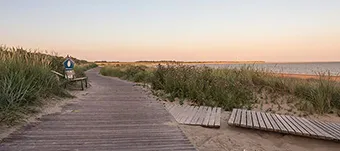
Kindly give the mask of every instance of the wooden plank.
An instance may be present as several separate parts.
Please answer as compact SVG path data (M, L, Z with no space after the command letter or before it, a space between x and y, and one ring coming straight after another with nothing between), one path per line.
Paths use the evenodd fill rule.
M322 121L317 121L320 123L325 127L327 128L328 131L327 131L329 134L328 130L329 131L331 131L333 136L336 136L334 137L338 140L340 140L340 134L332 127L327 123Z
M62 74L56 71L52 70L51 71L51 72L61 77L65 78L66 77Z
M216 127L220 127L221 115L221 111L222 109L221 108L217 108L216 116L215 121L214 127L215 126Z
M190 106L186 105L185 106L181 106L179 105L177 110L175 112L175 118L178 123L179 123L181 118L183 115L182 115L184 111L188 109Z
M179 111L181 110L181 106L180 105L176 105L172 111L171 113L176 121L178 122L177 119L177 117L180 112Z
M164 105L167 111L168 109L169 111L169 107L172 105L168 103L165 103Z
M267 128L267 130L272 131L274 130L270 122L265 113L261 112L260 112L264 122Z
M297 122L293 119L293 116L286 116L288 120L290 120L291 123L295 125L295 127L297 127L302 133L302 135L306 136L310 136L312 135L307 132L309 131L307 131Z
M204 126L208 126L210 116L212 112L212 108L210 107L208 107L208 109L206 113L205 120L204 118L203 124Z
M174 111L177 110L178 106L179 105L174 104L174 105L169 111L174 117Z
M210 116L208 124L209 127L213 127L215 123L216 115L217 107L213 107L215 108L212 108L211 116Z
M295 132L293 128L292 130L292 128L289 123L288 123L283 119L281 115L275 114L275 115L277 118L282 124L286 129L287 130L289 134L296 134L296 132Z
M294 128L293 130L292 127L283 119L281 115L276 114L272 114L276 116L276 118L281 122L279 123L283 123L282 124L286 129L289 134L295 134Z
M197 122L197 125L202 125L205 118L206 113L208 109L208 107L204 106L204 107L199 118Z
M300 127L302 127L306 132L307 130L307 132L310 136L317 137L317 134L312 130L305 125L304 122L301 121L300 118L293 116L290 117L296 122L296 123L300 125Z
M330 125L340 133L340 125L339 125L335 123L329 123Z
M334 133L335 132L331 129L327 128L324 124L319 121L313 120L309 120L310 122L314 124L321 129L333 137L331 138L335 140L339 137Z
M188 115L187 113L191 111L190 110L192 109L192 106L188 105L189 107L184 110L181 114L180 118L179 119L179 123L183 124L184 120L187 120L185 119L189 116Z
M188 110L186 110L182 119L181 118L181 123L184 124L184 123L187 119L187 117L188 119L190 115L193 110L194 110L195 106L192 106L190 104Z
M284 133L288 133L288 130L286 128L277 117L275 114L270 114L270 115L279 128L280 130L280 132Z
M314 124L312 123L308 120L302 117L301 120L311 129L317 134L319 138L329 139L333 139L333 136L330 135L318 127Z
M244 110L241 110L241 125L242 127L246 127L247 126L246 123L246 119L247 121L246 116L246 110L242 109Z
M274 120L270 114L271 113L265 113L265 114L267 117L273 128L273 131L277 132L281 132L281 130L278 126L276 122Z
M181 118L179 123L184 123L184 122L188 117L190 112L193 110L194 106L188 106L190 107L185 110L184 111L182 114Z
M256 112L255 111L251 111L252 118L253 128L258 129L260 129L259 121L258 121Z
M199 108L199 106L195 106L192 110L190 114L189 115L189 116L186 120L185 122L184 120L184 124L190 124L191 121L197 113Z
M168 111L169 111L176 105L174 104L168 104L168 108L167 106Z
M190 122L191 125L197 125L197 122L199 118L203 111L203 108L205 107L201 106L200 106L197 112L194 117Z
M333 134L337 136L337 138L340 138L340 135L336 129L335 129L331 126L330 125L328 122L318 121L318 122L322 124L327 128L328 128L328 130L332 131Z
M175 104L165 103L165 108L167 111L171 111L170 110L173 106Z
M289 119L287 115L281 115L282 119L294 130L296 135L303 135L303 132L299 130L299 128L295 126L294 122L293 124L294 121L292 122L290 118Z
M238 109L235 109L235 107L232 111L232 112L229 118L228 123L230 125L234 125L234 121L235 121Z
M260 129L266 130L267 128L261 114L261 112L256 112L257 118L259 123Z
M247 119L246 124L248 128L252 128L253 127L253 123L251 111L249 110L247 110L246 113L247 117L245 118Z
M164 104L163 104L166 110L168 110L168 106L171 104L166 103Z
M241 122L242 110L241 109L237 109L236 116L234 123L234 125L240 126Z
M335 131L338 132L336 133L340 135L340 130L338 130L337 126L333 123L328 122L324 122Z

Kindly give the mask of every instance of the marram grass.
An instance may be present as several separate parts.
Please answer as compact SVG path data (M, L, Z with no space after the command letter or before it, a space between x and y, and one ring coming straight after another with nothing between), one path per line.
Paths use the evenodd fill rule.
M141 82L150 83L153 90L161 90L170 95L168 99L172 100L175 98L188 99L202 105L217 106L224 108L226 110L230 110L233 108L251 108L257 101L256 93L262 89L266 89L268 93L278 93L284 95L292 95L300 101L300 109L307 112L321 114L331 112L335 110L340 110L340 83L331 80L329 75L320 75L320 79L302 79L282 77L277 76L271 72L257 69L251 66L246 66L239 69L216 69L205 67L199 67L179 65L160 66L153 68L144 66L122 65L106 66L101 69L101 74L108 76L113 76L137 82Z
M35 111L34 108L42 104L41 100L53 96L69 96L69 95L60 84L60 82L51 71L51 69L62 73L63 69L62 62L65 61L63 57L49 55L38 52L29 52L21 48L9 48L4 46L0 46L0 123L12 124L28 114ZM83 69L77 73L79 74L83 74Z

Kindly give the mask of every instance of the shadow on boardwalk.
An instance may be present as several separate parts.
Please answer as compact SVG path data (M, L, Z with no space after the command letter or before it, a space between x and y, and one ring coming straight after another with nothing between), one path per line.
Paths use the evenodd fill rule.
M50 151L54 150L63 151L75 150L79 151L120 150L196 150L173 120L171 116L160 103L151 99L145 95L139 87L134 87L132 83L109 77L104 77L98 74L99 69L97 68L86 72L89 78L92 86L88 91L87 95L79 99L77 103L64 106L61 113L43 116L41 122L29 125L24 127L3 140L0 145L0 151L11 150L16 151L21 150L34 151Z

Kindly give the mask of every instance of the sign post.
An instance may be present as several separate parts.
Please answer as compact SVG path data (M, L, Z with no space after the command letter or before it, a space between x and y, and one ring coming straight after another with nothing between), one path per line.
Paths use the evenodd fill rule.
M68 79L73 79L75 75L74 68L74 61L70 58L72 57L67 56L65 61L63 63L65 70L65 78Z

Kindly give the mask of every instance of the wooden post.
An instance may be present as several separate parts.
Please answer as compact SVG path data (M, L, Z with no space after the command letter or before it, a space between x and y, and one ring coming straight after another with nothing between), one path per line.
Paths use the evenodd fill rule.
M86 77L85 82L86 89L88 86L88 82Z
M81 84L82 90L84 90L83 81L84 80L80 80Z

